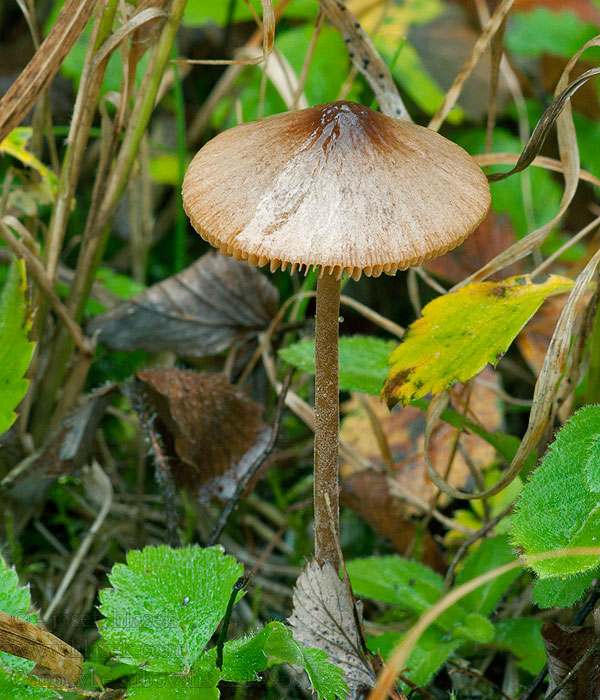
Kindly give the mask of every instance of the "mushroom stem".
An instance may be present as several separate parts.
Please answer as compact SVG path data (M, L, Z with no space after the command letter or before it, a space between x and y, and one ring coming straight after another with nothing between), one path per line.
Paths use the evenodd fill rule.
M339 472L338 455L339 433L339 383L338 330L341 281L334 275L324 273L318 280L316 305L315 354L315 415L314 480L315 556L320 563L330 563L338 571L340 564L338 552L339 526Z

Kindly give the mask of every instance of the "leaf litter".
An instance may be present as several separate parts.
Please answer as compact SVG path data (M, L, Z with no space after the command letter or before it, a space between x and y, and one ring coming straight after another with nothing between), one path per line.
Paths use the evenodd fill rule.
M278 292L272 283L255 268L215 253L208 253L188 268L147 289L92 320L86 328L91 335L97 333L97 340L111 349L130 351L140 349L152 352L171 351L180 356L199 358L216 355L237 343L247 340L268 327L277 310Z

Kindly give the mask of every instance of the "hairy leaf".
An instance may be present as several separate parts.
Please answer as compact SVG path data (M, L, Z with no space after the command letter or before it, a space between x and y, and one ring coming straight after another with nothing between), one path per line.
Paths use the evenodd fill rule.
M600 546L600 494L590 489L587 476L586 465L590 456L590 445L594 445L600 428L600 406L586 406L573 415L559 432L540 464L528 480L518 501L512 521L511 537L513 544L529 555L572 547ZM600 556L580 556L549 559L532 563L531 567L540 578L563 577L596 568L600 561Z
M98 332L98 340L110 348L130 351L136 349L158 352L168 350L182 356L203 357L214 355L266 328L275 314L278 298L277 290L266 277L255 268L215 253L209 253L181 272L135 295L89 323L87 328L90 333Z
M17 417L14 410L24 397L30 382L24 377L32 357L35 344L27 339L32 326L31 310L27 297L27 287L24 260L16 260L10 267L8 277L0 297L0 435L7 431Z
M339 345L339 374L340 388L349 391L355 391L375 395L379 395L387 373L387 360L395 345L395 341L386 341L373 336L353 336L340 338ZM305 340L282 349L278 352L284 360L289 363L314 374L314 355L315 347L314 340Z
M140 665L146 670L153 672L188 673L203 651L225 613L233 585L241 575L243 567L217 547L203 549L197 546L191 546L184 549L170 549L167 545L131 551L127 554L127 564L115 564L109 577L112 587L100 591L100 611L105 618L98 623L105 646L123 662Z
M549 608L557 606L564 607L570 607L579 601L585 594L591 585L594 579L600 575L600 568L596 568L589 571L572 575L565 578L558 577L544 578L537 579L534 583L532 597L535 604L541 608Z
M316 562L310 562L298 579L293 598L293 613L289 620L292 627L294 639L309 647L319 649L327 655L330 661L343 670L345 681L349 689L349 698L355 698L365 689L371 688L375 682L375 677L362 652L361 638L356 622L355 611L345 583L331 565L327 564L322 567ZM317 655L312 661L321 662L324 658Z
M573 281L553 274L544 283L536 284L527 276L509 278L499 282L486 282L467 285L456 292L438 297L424 307L422 317L416 320L407 330L402 341L389 358L390 370L382 393L390 408L398 402L407 403L430 392L437 393L458 381L466 381L482 370L488 362L496 364L524 325L548 296L567 292L573 285Z

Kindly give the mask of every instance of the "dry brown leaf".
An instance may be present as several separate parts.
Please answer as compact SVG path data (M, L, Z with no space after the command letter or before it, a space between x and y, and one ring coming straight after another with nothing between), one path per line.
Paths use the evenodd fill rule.
M425 466L424 447L425 414L418 409L410 406L391 412L378 397L368 397L369 403L384 432L396 467L395 477L407 490L430 503L439 491L427 474ZM342 407L347 415L343 420L340 435L372 463L383 466L383 458L369 419L356 397ZM462 453L466 454L478 470L488 468L495 458L494 448L479 437L471 433L463 433L459 441L461 449L456 451L449 476L449 483L458 488L464 487L472 474ZM469 403L469 417L474 418L489 432L501 428L502 417L498 396L492 389L474 383L471 389ZM430 450L433 462L444 470L452 454L456 437L458 431L447 423L439 423L433 433ZM468 388L457 384L452 406L462 412L461 404L465 401ZM495 372L489 366L481 373L480 378L492 383L497 382ZM366 500L370 497L368 493L363 493ZM342 475L346 471L342 464Z
M58 676L66 679L72 683L76 683L81 675L83 658L79 652L49 632L23 619L15 617L0 611L0 650L19 657L28 659L51 671Z
M98 340L110 348L126 350L143 349L153 352L169 350L179 355L198 358L214 355L266 329L277 310L278 292L272 283L255 268L216 253L209 253L181 272L145 290L94 319L87 327L89 334L98 333Z
M416 532L415 524L407 515L407 509L401 501L390 494L387 477L384 473L370 470L349 474L341 484L340 501L342 506L350 508L367 521L374 531L388 540L395 551L403 555L413 543ZM445 572L447 567L437 545L429 533L422 534L422 554L420 561L436 571Z
M455 284L460 282L465 276L475 272L490 260L515 242L515 235L508 216L495 214L490 211L478 229L460 246L447 254L426 262L422 265L430 271ZM523 266L519 263L514 264L502 275L507 277L523 273Z
M180 488L184 487L197 498L204 501L214 497L224 500L231 498L240 479L268 443L272 431L260 420L264 407L248 398L244 391L233 388L222 374L203 374L181 369L148 370L137 373L136 392L145 406L156 413L159 423L158 427L166 445L171 447L177 460L171 464L174 480Z
M565 677L583 657L590 648L597 644L598 636L594 629L590 627L569 627L548 620L542 627L542 634L547 656L549 681L548 695L563 681ZM600 696L600 650L596 647L574 675L556 695L554 700L597 700Z
M362 635L357 625L357 614L354 601L350 597L347 586L330 564L321 565L314 561L309 563L297 580L293 598L293 612L288 621L292 628L295 639L309 647L320 649L328 654L328 661L344 671L344 679L350 691L347 700L357 700L375 684L375 676L363 653Z

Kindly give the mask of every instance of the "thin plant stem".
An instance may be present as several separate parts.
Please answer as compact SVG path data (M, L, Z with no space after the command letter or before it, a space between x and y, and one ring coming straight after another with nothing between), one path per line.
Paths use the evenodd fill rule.
M321 564L330 563L338 572L340 564L337 542L339 535L339 475L338 456L339 434L339 369L338 346L339 309L341 282L335 275L322 274L317 283L317 303L315 337L315 435L314 458L314 507L315 529L315 557Z
M106 182L106 188L100 204L90 212L74 278L66 305L76 320L80 319L94 279L95 272L103 256L111 230L109 224L116 205L125 188L143 136L153 111L160 84L185 7L187 0L172 0L169 11L158 38L140 86L120 149ZM45 435L57 392L63 381L73 346L70 337L61 329L56 338L49 361L45 381L41 386L36 408L34 438L38 443Z
M172 65L174 77L173 87L174 103L174 113L176 125L177 155L179 181L177 191L177 203L175 223L174 256L174 271L178 272L184 269L187 264L186 252L187 230L187 218L183 208L181 188L187 165L186 129L185 124L185 112L183 88L178 64L174 61ZM178 52L177 40L173 46L173 58L177 58Z

